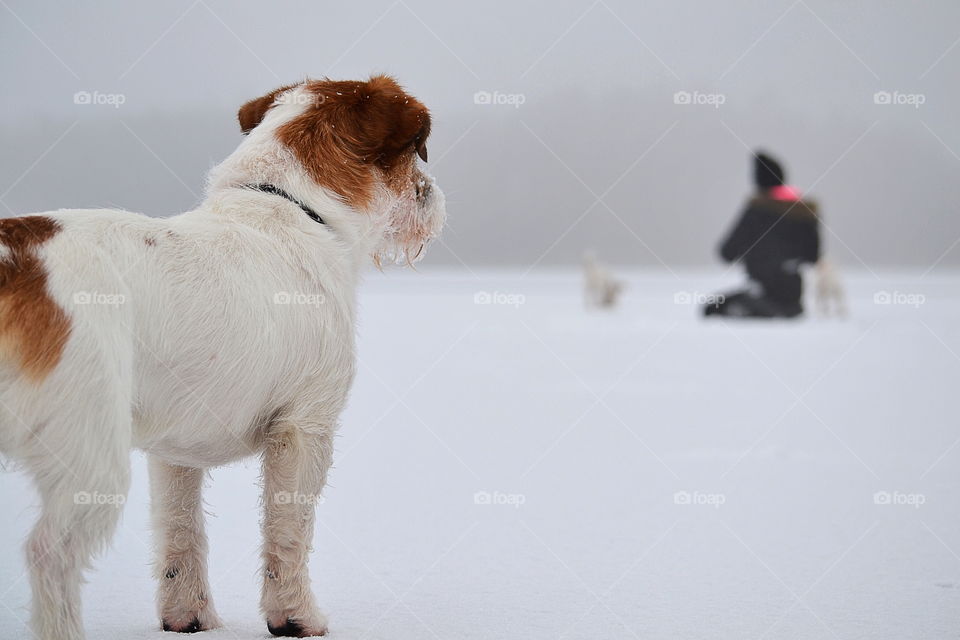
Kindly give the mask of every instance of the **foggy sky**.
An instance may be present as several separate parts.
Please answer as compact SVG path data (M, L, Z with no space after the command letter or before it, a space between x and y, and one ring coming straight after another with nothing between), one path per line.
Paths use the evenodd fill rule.
M37 3L29 0L6 0L0 7L0 65L4 98L0 107L0 214L10 215L61 207L115 206L162 216L184 211L201 201L206 170L239 144L236 110L244 101L302 77L358 78L388 71L431 108L434 118L429 167L448 196L450 228L427 262L457 265L548 265L574 262L588 246L612 263L680 267L715 263L715 244L749 193L749 148L762 147L783 158L791 181L817 199L824 210L826 251L844 265L873 268L896 265L951 267L959 264L956 176L960 165L957 76L960 65L960 5L954 2L704 1L682 2L441 2L437 0L355 3L217 1ZM497 92L505 104L476 104L478 91ZM877 91L886 91L905 104L875 104ZM75 104L76 92L86 92L104 104ZM675 104L680 90L707 104Z

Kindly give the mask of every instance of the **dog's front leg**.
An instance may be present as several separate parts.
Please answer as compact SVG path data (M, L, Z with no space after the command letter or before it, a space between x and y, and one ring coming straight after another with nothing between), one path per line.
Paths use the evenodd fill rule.
M308 571L308 555L311 549L315 511L332 459L332 428L317 425L305 426L280 420L272 426L267 436L263 460L264 491L263 552L263 587L261 604L270 632L277 636L308 637L326 635L327 621L314 602Z
M158 580L158 607L164 631L195 632L222 626L211 599L207 570L207 540L204 529L204 518L201 495L204 470L171 465L151 455L149 465L150 471L152 526L156 549L155 573Z

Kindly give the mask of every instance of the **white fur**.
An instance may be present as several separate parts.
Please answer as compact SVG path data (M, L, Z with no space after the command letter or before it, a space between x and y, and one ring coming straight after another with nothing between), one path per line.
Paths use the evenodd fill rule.
M203 628L218 626L206 573L206 541L200 495L204 469L261 454L264 474L263 614L274 627L294 619L308 635L326 633L326 621L314 603L306 566L313 526L313 511L331 463L333 436L354 375L355 291L360 272L371 255L410 258L410 248L396 245L405 225L420 225L428 238L438 234L445 216L443 194L435 186L419 201L379 188L370 209L358 212L310 179L291 152L274 139L275 128L302 112L302 102L287 99L273 107L233 154L211 172L205 201L195 210L163 220L117 210L67 210L43 214L59 221L63 230L39 248L51 296L69 314L72 330L60 362L40 385L23 378L13 362L0 363L0 449L21 461L37 483L44 510L26 545L33 589L32 626L40 640L75 640L83 637L79 590L82 571L111 538L129 482L129 455L133 446L149 453L160 614L166 623L180 628L196 619ZM270 182L314 208L327 224L314 223L294 202L242 186Z
M824 316L829 316L833 315L842 318L847 316L848 311L845 291L836 268L831 261L822 257L815 265L815 296L817 308L820 314Z
M625 284L618 279L604 266L598 263L592 252L586 252L583 259L584 279L584 299L586 307L607 308L615 307Z

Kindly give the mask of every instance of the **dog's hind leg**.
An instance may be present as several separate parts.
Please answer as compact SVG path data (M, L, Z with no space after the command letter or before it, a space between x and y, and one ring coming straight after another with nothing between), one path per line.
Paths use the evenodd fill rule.
M311 548L315 511L332 459L333 429L321 425L303 426L293 421L281 420L274 424L267 435L263 463L264 489L263 555L264 567L261 607L266 617L269 631L276 636L304 637L326 635L327 619L315 605L308 572L308 556Z
M33 477L42 501L41 515L27 541L26 550L32 590L31 617L32 631L41 640L78 640L83 638L81 599L82 572L89 566L93 556L106 546L119 519L129 485L130 427L129 407L107 400L101 396L72 412L52 418L34 432L24 461Z
M204 517L201 494L205 470L172 465L150 455L149 466L150 474L152 526L156 550L155 572L158 583L158 608L163 631L196 632L223 626L212 603L207 572L207 558L208 544L204 529Z

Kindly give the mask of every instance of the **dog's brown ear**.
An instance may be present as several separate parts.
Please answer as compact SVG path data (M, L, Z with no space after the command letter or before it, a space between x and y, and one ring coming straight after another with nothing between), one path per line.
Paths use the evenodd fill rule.
M427 161L427 138L430 134L430 112L416 98L407 95L394 79L388 76L375 76L367 84L370 88L372 99L376 110L374 117L379 118L384 128L378 131L371 132L375 139L377 135L382 136L380 143L380 152L387 155L394 153L401 154L414 149L423 161ZM371 139L371 144L378 144Z
M248 134L250 131L260 124L268 111L273 105L278 95L289 89L297 85L288 85L274 90L263 96L247 102L240 109L238 113L238 118L241 130L244 135Z
M393 78L385 75L377 75L364 82L318 81L307 85L317 99L300 124L304 128L314 128L313 134L319 133L336 140L365 162L391 166L398 157L416 151L421 158L426 159L426 140L430 132L430 116L426 107L415 98L407 94Z

